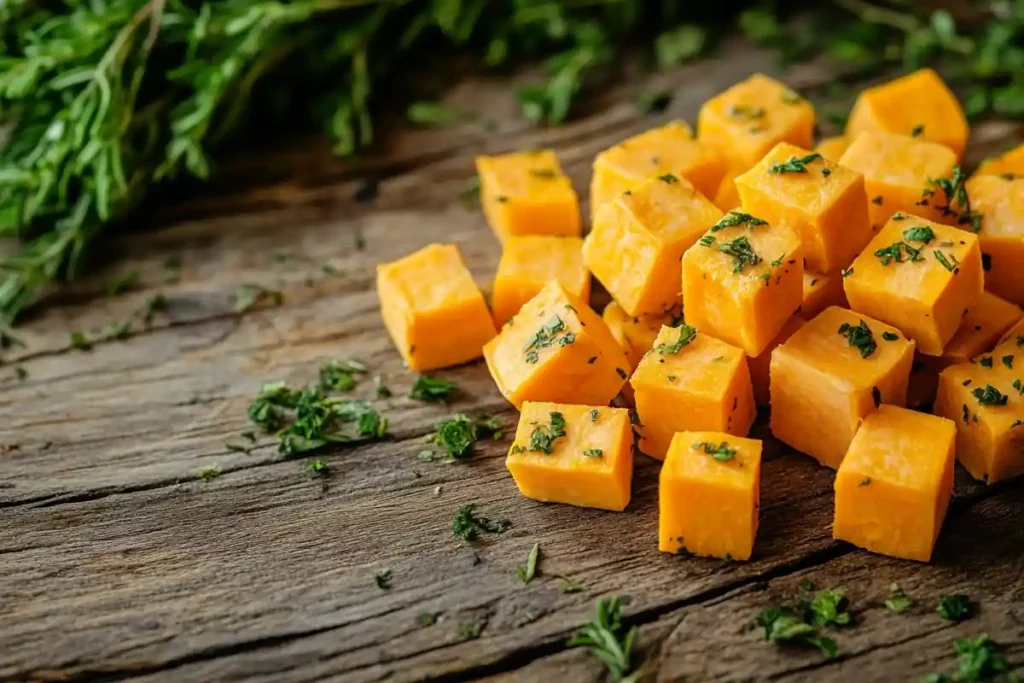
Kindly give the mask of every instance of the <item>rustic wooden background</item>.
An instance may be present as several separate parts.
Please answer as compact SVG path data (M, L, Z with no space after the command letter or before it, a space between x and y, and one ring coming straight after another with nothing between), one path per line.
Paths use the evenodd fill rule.
M454 410L496 413L510 435L517 415L497 394L481 361L441 373L462 389L449 407L404 398L414 376L404 369L379 320L373 267L433 241L458 242L479 283L492 278L500 250L479 213L458 202L476 154L552 145L584 196L594 153L671 116L693 119L702 100L752 72L771 68L768 54L733 44L720 57L654 76L638 74L586 103L587 114L560 128L534 129L520 121L507 81L470 79L448 91L449 104L482 113L479 121L430 132L393 125L384 148L355 167L342 164L319 139L236 154L210 186L185 190L136 218L141 229L112 243L113 266L73 291L60 293L18 331L28 347L8 353L0 388L0 680L268 681L501 680L575 682L604 680L603 666L585 651L564 645L575 627L590 619L599 596L628 595L628 622L640 626L639 654L656 680L891 681L954 669L953 638L986 631L1005 646L1012 664L1024 664L1024 486L1020 481L982 487L958 470L956 493L931 565L878 557L831 540L832 472L771 442L764 465L761 522L754 558L745 564L671 556L657 552L657 463L638 456L632 504L621 514L535 503L520 496L502 463L508 441L481 443L473 460L457 464L425 463L415 457L434 424ZM325 482L306 475L299 461L282 461L266 440L249 455L224 449L246 425L245 408L263 380L311 381L325 358L356 358L384 377L396 396L380 402L392 422L387 441L326 452L333 474ZM842 655L827 662L816 652L781 650L765 642L750 621L765 606L793 595L802 579L848 590L857 623L836 635ZM69 348L69 330L102 328L127 316L156 291L166 294L169 309L122 341L98 342L90 352ZM451 516L467 501L514 524L509 532L464 544L451 537ZM975 130L970 162L1020 141L1020 128L995 121ZM234 289L245 282L284 290L283 306L234 314ZM965 592L981 605L980 615L957 626L934 614L939 594ZM633 102L648 87L667 88L676 96L665 115L644 115ZM121 296L105 297L102 278L132 267L141 271L140 286ZM832 76L822 64L808 64L782 75L796 89L822 84ZM543 544L539 577L525 587L514 572L536 540ZM918 602L909 612L893 615L881 604L896 581ZM184 274L177 284L161 284L162 262L180 256ZM368 177L379 179L379 195L372 203L354 200ZM479 640L462 640L456 627L466 620L483 626ZM564 595L558 573L584 583L586 591ZM209 482L197 481L196 468L214 465L225 472ZM377 589L372 573L392 568L392 588ZM421 629L415 619L423 610L437 615L438 623ZM30 373L23 381L13 377L16 362ZM334 277L320 272L324 262L341 271ZM754 432L767 437L763 417Z

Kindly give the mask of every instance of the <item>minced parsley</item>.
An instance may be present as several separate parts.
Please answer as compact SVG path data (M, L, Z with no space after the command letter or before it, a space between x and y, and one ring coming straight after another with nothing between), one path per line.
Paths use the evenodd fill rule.
M989 384L982 388L976 388L971 392L981 405L1002 406L1007 405L1008 400L1008 396L1002 393L994 386Z
M877 348L877 344L870 329L865 321L861 319L858 325L853 325L844 322L838 329L838 333L848 339L849 346L858 349L862 358L867 358L871 356Z
M741 236L727 242L718 245L718 249L733 258L733 272L740 273L746 265L754 266L761 263L762 259L754 250L746 236Z
M420 375L413 385L410 391L409 397L417 400L426 401L440 401L450 396L456 389L456 385L452 382L447 380L432 378L426 375Z
M555 439L565 436L565 422L564 417L561 412L554 411L550 413L550 426L536 425L530 437L530 442L528 450L532 452L540 452L551 455Z
M526 342L523 347L526 363L537 363L539 359L539 350L553 345L564 346L575 343L575 334L568 330L564 322L558 315L554 315L549 321L541 326Z
M661 355L673 355L677 354L694 340L697 334L697 329L687 325L682 325L678 328L678 338L673 342L660 343L655 346L655 350Z
M817 153L812 153L801 158L793 156L785 163L773 162L771 167L768 172L776 174L793 173L807 173L807 164L820 160L824 157Z
M717 232L727 228L745 225L751 230L757 226L768 225L767 221L747 213L735 211L731 211L713 226L710 228L710 232Z
M733 459L737 453L737 449L730 448L727 442L724 441L717 445L710 442L701 442L695 443L692 447L693 450L702 451L706 454L711 455L712 458L720 462L727 462Z
M464 540L471 541L478 537L480 532L493 533L504 533L512 524L506 519L500 519L493 522L487 518L479 516L475 513L476 504L470 503L460 507L453 519L453 535Z

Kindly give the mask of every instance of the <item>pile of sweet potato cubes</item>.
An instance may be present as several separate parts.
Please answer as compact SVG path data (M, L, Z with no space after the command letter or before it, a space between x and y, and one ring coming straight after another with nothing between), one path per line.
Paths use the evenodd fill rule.
M755 74L704 103L695 133L684 122L671 122L603 150L593 162L590 233L584 238L577 194L551 150L478 158L483 212L503 246L490 309L454 245L432 245L378 269L378 289L385 325L409 367L422 372L483 357L500 391L522 414L506 463L523 495L538 500L622 511L629 504L634 450L663 461L659 491L659 548L746 560L752 553L758 524L761 442L746 437L759 407L770 405L771 432L781 441L836 470L834 536L873 551L923 561L929 560L950 498L956 458L974 477L992 482L1024 474L1024 168L1024 145L985 164L968 180L958 166L970 133L961 105L935 72L923 70L861 92L843 136L814 143L815 111L811 103L772 78ZM613 298L601 316L589 306L591 274Z

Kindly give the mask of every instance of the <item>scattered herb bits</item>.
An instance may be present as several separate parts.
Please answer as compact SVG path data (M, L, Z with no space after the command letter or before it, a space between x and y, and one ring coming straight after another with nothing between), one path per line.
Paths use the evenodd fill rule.
M534 578L536 574L540 553L540 543L536 542L533 546L527 558L526 565L517 565L517 575L520 582L524 584L529 584Z
M454 536L463 540L470 541L476 540L481 533L501 534L507 531L511 524L508 519L499 519L494 521L476 514L476 504L472 503L461 506L455 515L452 527Z

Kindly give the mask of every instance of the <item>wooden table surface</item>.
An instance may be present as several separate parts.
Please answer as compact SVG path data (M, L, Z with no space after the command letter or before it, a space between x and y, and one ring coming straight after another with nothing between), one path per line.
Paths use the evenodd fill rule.
M493 386L482 361L438 373L457 382L461 392L447 407L405 398L413 379L383 330L374 289L374 267L432 242L457 242L478 281L488 287L500 250L478 209L467 210L458 200L478 154L552 145L584 197L595 153L670 116L694 117L701 101L753 71L770 69L771 58L747 47L729 46L721 57L653 76L635 75L587 102L586 113L562 128L534 129L521 122L507 81L470 79L449 90L448 103L484 113L481 120L441 131L387 126L387 144L356 167L344 165L319 139L276 146L254 144L227 163L210 186L172 189L159 206L135 217L138 229L110 243L113 266L72 290L56 295L17 331L28 346L8 353L0 378L0 680L264 681L496 680L580 682L605 680L603 667L589 652L565 647L574 628L590 619L599 596L628 595L627 622L639 625L639 654L656 680L891 681L955 669L954 638L988 631L1019 667L1024 656L1024 482L978 485L958 467L955 496L930 565L872 555L831 538L833 472L774 442L766 443L760 528L753 560L743 563L665 555L657 551L657 462L638 455L631 505L623 514L542 504L520 497L503 464L508 440L480 443L472 460L451 464L421 462L416 456L436 422L455 411L493 413L511 434L517 415ZM358 358L396 392L378 403L392 424L385 441L327 450L332 475L322 482L304 473L301 460L282 460L266 438L249 455L224 449L246 426L245 409L265 379L311 382L324 358ZM835 634L842 654L829 662L813 651L777 649L750 622L762 608L795 595L802 580L848 591L856 625ZM97 342L91 351L71 349L69 330L99 331L133 312L154 292L164 292L169 305L148 330L137 324L126 340ZM489 516L511 519L511 530L469 544L452 538L452 516L469 501ZM975 129L969 164L1020 139L1020 127L994 121ZM239 315L233 311L235 287L246 282L283 289L284 303ZM934 611L940 593L969 593L981 613L960 625L941 620ZM676 96L664 116L643 115L633 101L647 87L666 87ZM826 83L831 75L818 63L781 74L796 89ZM139 269L139 286L120 296L105 296L102 279L129 268ZM881 604L895 581L917 600L911 611L893 615ZM543 545L539 576L525 587L515 577L535 540ZM182 259L181 281L163 285L162 264L169 256ZM375 201L355 201L370 176L380 181ZM457 624L470 621L483 627L478 640L461 639ZM208 482L196 480L196 469L216 464L224 473ZM564 594L556 574L584 583L584 592ZM379 590L372 574L390 567L392 587ZM437 624L421 628L416 617L424 611L437 615ZM13 378L14 362L30 373L23 381ZM754 435L768 438L763 415ZM320 271L326 262L341 271L333 276ZM354 395L372 396L369 380Z

